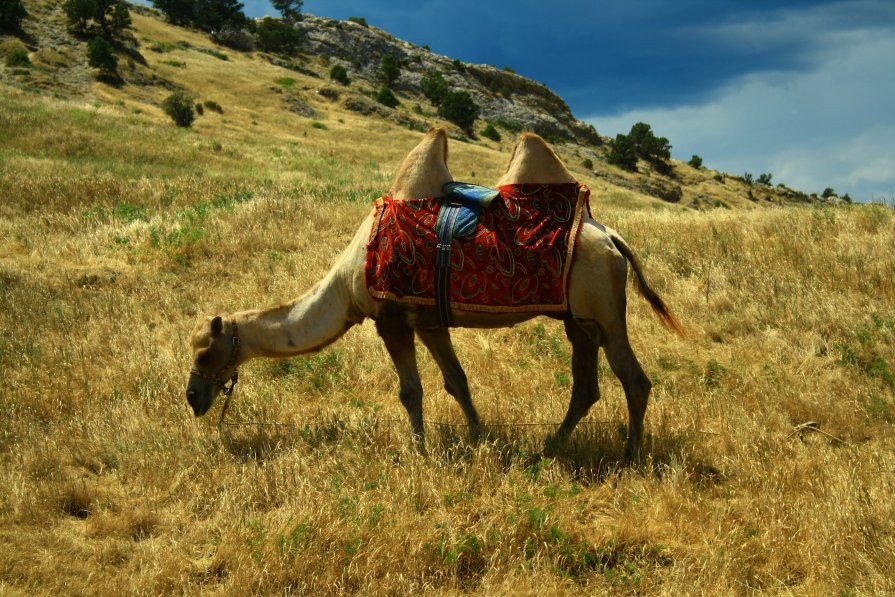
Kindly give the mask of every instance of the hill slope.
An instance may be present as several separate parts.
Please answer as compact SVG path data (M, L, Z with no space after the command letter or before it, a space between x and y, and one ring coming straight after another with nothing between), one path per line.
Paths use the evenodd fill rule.
M59 2L30 2L22 39L7 35L0 42L0 59L16 48L26 47L32 62L31 68L0 66L0 83L70 98L94 98L124 111L139 112L164 122L168 120L160 108L161 101L174 90L186 90L198 101L222 107L223 114L207 110L193 127L212 144L221 143L232 135L266 138L275 144L306 136L350 154L357 135L377 131L386 137L403 137L407 131L423 131L434 125L453 126L436 116L435 108L419 92L419 80L426 71L439 70L454 88L470 92L482 110L482 119L497 123L503 140L469 139L456 128L454 137L468 144L477 157L469 162L482 165L478 168L457 164L457 178L488 184L496 177L518 130L534 130L555 141L560 154L599 199L642 205L674 205L698 208L751 207L813 200L784 187L748 183L741 178L673 161L670 173L660 173L641 161L638 173L625 172L606 163L606 144L591 127L575 120L565 103L543 85L490 66L464 64L401 41L376 28L308 16L301 24L306 52L288 59L260 53L241 53L214 44L204 35L165 24L154 11L134 6L132 29L119 46L121 85L98 83L85 63L85 42L68 35ZM379 87L378 65L386 52L401 57L403 66L395 87L402 105L392 110L371 99ZM347 66L353 82L347 87L329 81L329 68L338 62ZM326 126L329 134L311 131Z

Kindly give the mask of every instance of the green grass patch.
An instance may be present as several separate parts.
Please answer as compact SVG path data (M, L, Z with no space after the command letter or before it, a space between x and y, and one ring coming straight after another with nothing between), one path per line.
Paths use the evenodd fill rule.
M274 83L288 89L294 87L296 80L290 77L280 77L275 79L274 78Z

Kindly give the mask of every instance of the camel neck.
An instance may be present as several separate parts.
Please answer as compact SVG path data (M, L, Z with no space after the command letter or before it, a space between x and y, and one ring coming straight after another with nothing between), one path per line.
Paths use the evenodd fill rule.
M305 295L293 301L264 309L239 312L233 315L238 324L242 350L240 362L256 357L287 357L317 351L341 337L358 319L350 316L351 304L348 292L338 281L338 276L329 275Z

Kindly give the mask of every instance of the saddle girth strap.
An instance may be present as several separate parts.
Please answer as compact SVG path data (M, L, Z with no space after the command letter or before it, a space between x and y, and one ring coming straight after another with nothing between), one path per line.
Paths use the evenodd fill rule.
M450 290L451 248L453 237L454 224L460 212L461 204L455 201L444 203L441 208L444 212L444 224L438 232L438 241L436 249L434 292L439 321L442 327L452 327L453 321L450 304Z

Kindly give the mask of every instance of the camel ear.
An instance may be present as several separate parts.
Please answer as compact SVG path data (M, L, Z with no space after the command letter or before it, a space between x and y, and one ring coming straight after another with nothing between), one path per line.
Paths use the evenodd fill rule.
M222 317L216 315L211 321L211 332L213 337L220 335L223 329L223 322Z

